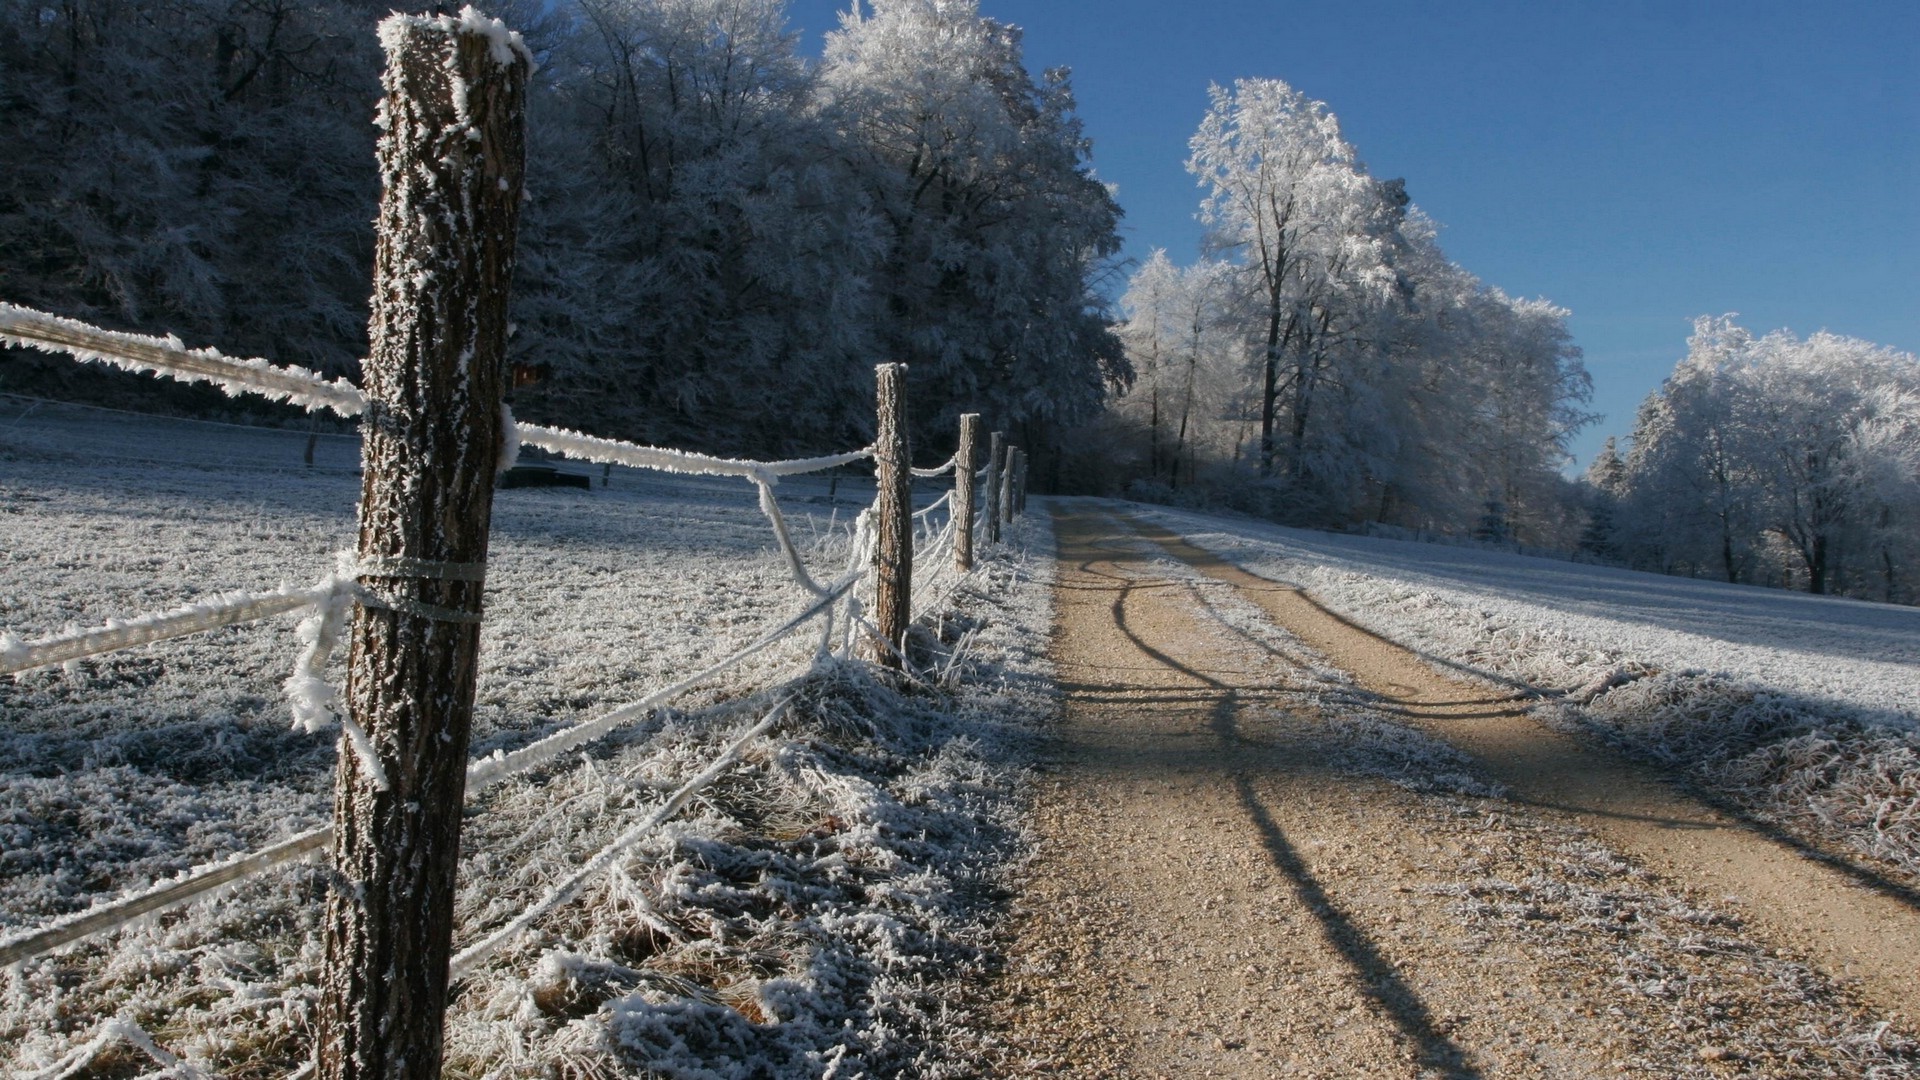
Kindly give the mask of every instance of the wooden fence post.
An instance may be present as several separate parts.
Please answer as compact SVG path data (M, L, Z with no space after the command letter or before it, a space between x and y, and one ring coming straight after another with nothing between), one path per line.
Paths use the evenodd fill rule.
M902 668L907 632L911 617L912 529L911 482L912 478L905 396L906 364L882 364L877 367L877 432L874 447L877 486L878 534L874 559L876 582L874 617L880 640L869 643L869 657L880 665L897 670Z
M1018 447L1008 446L999 478L999 491L997 499L1001 522L1010 524L1013 520L1013 492L1012 485L1016 459L1020 452Z
M978 451L980 416L974 412L961 415L959 422L959 442L956 452L953 497L950 509L955 527L954 556L956 570L964 573L970 571L973 563L973 518L976 498L975 465Z
M1024 449L1016 451L1016 466L1013 477L1013 507L1015 515L1024 514L1026 507L1026 484L1028 469L1028 456Z
M522 190L527 53L503 26L481 17L391 16L379 28L387 53L378 155L383 191L377 223L370 356L364 367L363 490L359 514L360 599L352 623L346 703L371 744L377 771L342 738L335 781L334 881L325 906L323 987L316 1018L316 1065L320 1080L382 1080L439 1076L448 985L455 877L468 754L493 487L501 443L508 291Z
M986 527L986 540L992 544L1000 541L1000 516L1001 476L1004 471L1006 455L1005 433L996 431L990 435L990 449L985 482L985 493L983 521Z

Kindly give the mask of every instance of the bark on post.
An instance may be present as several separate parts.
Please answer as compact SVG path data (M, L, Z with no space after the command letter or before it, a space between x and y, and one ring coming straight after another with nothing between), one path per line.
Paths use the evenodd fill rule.
M1005 434L997 431L991 434L989 458L985 480L985 494L983 518L987 542L998 543L1000 539L1000 514L1001 478L1005 468L1006 453Z
M976 497L975 470L978 453L980 414L969 413L961 415L959 423L959 441L955 461L953 500L950 509L955 525L954 556L956 569L963 573L970 571L973 563L973 520Z
M333 885L326 904L324 989L316 1016L316 1059L320 1080L439 1076L456 874L493 487L501 440L508 294L524 166L524 101L530 60L518 37L490 18L467 16L391 16L378 31L387 56L377 155L382 177L363 429L364 475L358 546L365 597L353 614L347 695L351 716L368 735L381 776L343 738L336 771Z
M911 482L912 476L905 399L905 364L884 364L877 367L877 431L875 446L878 521L874 564L876 581L874 619L880 640L869 643L869 657L882 666L898 670L903 666L906 633L911 617L912 532Z
M1001 522L1011 524L1013 517L1012 485L1016 459L1020 452L1018 448L1009 446L1003 458L1003 463L999 478L999 489L997 500Z

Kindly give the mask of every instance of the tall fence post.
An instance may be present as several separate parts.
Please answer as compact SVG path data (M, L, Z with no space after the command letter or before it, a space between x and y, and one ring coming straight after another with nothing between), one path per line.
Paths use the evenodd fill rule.
M905 399L906 364L882 364L877 367L877 432L874 451L876 465L878 533L874 559L876 582L874 617L880 640L869 643L869 657L882 666L898 670L903 667L906 633L911 620L912 535L911 462Z
M1001 523L1011 523L1014 517L1013 494L1012 486L1016 460L1020 452L1018 447L1009 446L1006 450L1000 472L997 499ZM996 538L999 529L996 525Z
M983 518L987 542L996 543L1000 541L1000 514L1001 476L1004 471L1006 455L1005 433L998 431L991 433L989 457L985 482L985 494Z
M1016 516L1024 513L1026 509L1026 485L1029 459L1025 449L1016 451L1016 466L1013 476L1013 511Z
M959 422L959 440L955 460L953 499L950 509L955 526L954 557L956 569L963 573L970 571L973 563L973 520L976 496L975 465L978 453L980 414L968 413L961 416Z
M364 368L363 481L358 544L362 598L354 613L347 687L349 711L370 742L377 769L342 740L335 781L334 882L325 907L323 988L316 1019L316 1064L320 1080L438 1077L448 986L455 876L465 785L493 487L501 443L508 291L522 190L527 54L502 25L478 17L393 16L380 25L387 54L378 156L383 192L377 223L370 354Z

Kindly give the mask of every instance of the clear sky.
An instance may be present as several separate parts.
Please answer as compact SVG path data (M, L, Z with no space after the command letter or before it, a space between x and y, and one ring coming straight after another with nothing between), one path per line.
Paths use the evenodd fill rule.
M1327 103L1375 176L1405 176L1412 199L1443 225L1442 244L1453 259L1492 285L1566 306L1595 388L1591 409L1606 414L1574 446L1583 464L1607 435L1628 433L1636 406L1683 354L1693 315L1738 312L1750 329L1830 330L1920 353L1920 0L1439 0L1349 0L1315 3L1192 0L979 0L983 14L1024 28L1029 67L1070 66L1100 177L1118 186L1129 256L1165 247L1177 263L1196 257L1198 190L1184 168L1188 140L1206 110L1208 83L1274 76ZM792 0L791 21L814 56L848 0Z

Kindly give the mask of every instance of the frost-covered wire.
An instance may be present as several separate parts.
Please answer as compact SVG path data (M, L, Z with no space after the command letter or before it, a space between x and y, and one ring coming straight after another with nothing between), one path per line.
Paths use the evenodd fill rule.
M873 453L871 447L845 453L820 457L767 462L715 457L591 436L572 430L519 423L517 427L522 445L600 463L617 464L678 474L730 476L751 479L757 477L777 477L815 472L871 458Z
M50 352L63 352L83 361L102 363L137 372L156 372L185 382L210 382L230 395L253 393L313 410L328 409L348 418L365 410L366 399L361 390L342 379L330 380L316 372L296 366L277 366L266 360L228 357L212 348L188 349L176 336L158 337L106 330L74 320L7 303L0 303L0 341Z
M927 507L914 512L912 516L917 520L924 519L951 502L953 492L949 491Z
M242 878L251 877L330 845L333 834L332 825L308 831L259 851L236 855L53 922L36 930L0 939L0 969L81 939L118 930L144 916L167 910ZM837 604L860 581L860 574L850 574L835 583L806 608L740 650L701 671L601 717L551 735L510 754L499 752L469 763L468 795L507 778L530 770L642 716L692 688L737 666Z
M284 587L265 593L223 593L206 600L164 611L141 614L124 619L110 619L102 626L62 633L28 642L10 634L0 633L0 675L10 674L226 627L327 603L339 587L331 580L318 586L303 588Z
M0 968L34 957L66 944L122 928L142 917L172 908L220 887L305 856L330 844L334 830L331 825L305 832L258 851L235 855L80 912L70 914L36 930L0 939Z
M939 466L928 468L911 468L910 472L913 477L925 479L935 478L946 474L954 470L958 461L958 450L956 453Z
M467 784L469 792L475 792L514 775L536 768L560 755L635 720L699 684L717 676L761 652L802 625L832 608L860 579L850 574L823 591L822 595L809 606L738 651L716 663L673 684L594 719L563 730L510 753L498 752L470 763Z
M297 632L304 646L293 673L283 686L291 708L294 729L313 735L337 719L349 744L367 772L372 786L380 791L390 790L390 781L365 729L346 711L338 708L338 691L325 677L325 665L337 646L347 619L348 600L355 594L344 577L335 579L328 599L317 606L316 614L301 623Z
M213 348L189 349L175 336L159 337L106 330L79 321L0 302L0 342L68 354L82 361L99 362L138 372L152 372L187 382L211 382L230 395L252 393L312 410L329 409L348 418L366 411L365 392L348 382L293 365L276 365L267 360L228 357ZM822 457L765 462L716 457L599 438L574 431L515 422L508 430L508 446L532 446L577 458L682 474L775 477L815 472L872 457L871 448Z
M652 833L681 810L692 797L709 785L737 761L740 753L750 741L766 732L786 713L791 701L781 701L762 719L729 745L702 771L682 786L642 821L613 840L566 879L553 887L540 899L502 927L458 953L451 962L450 977L457 980L487 957L512 940L542 917L577 895L589 879L611 867L616 859L629 848Z
M793 542L773 489L775 478L763 475L753 475L752 479L758 490L760 509L773 527L778 543L787 562L790 574L803 589L816 596L823 596L825 591L808 573Z

